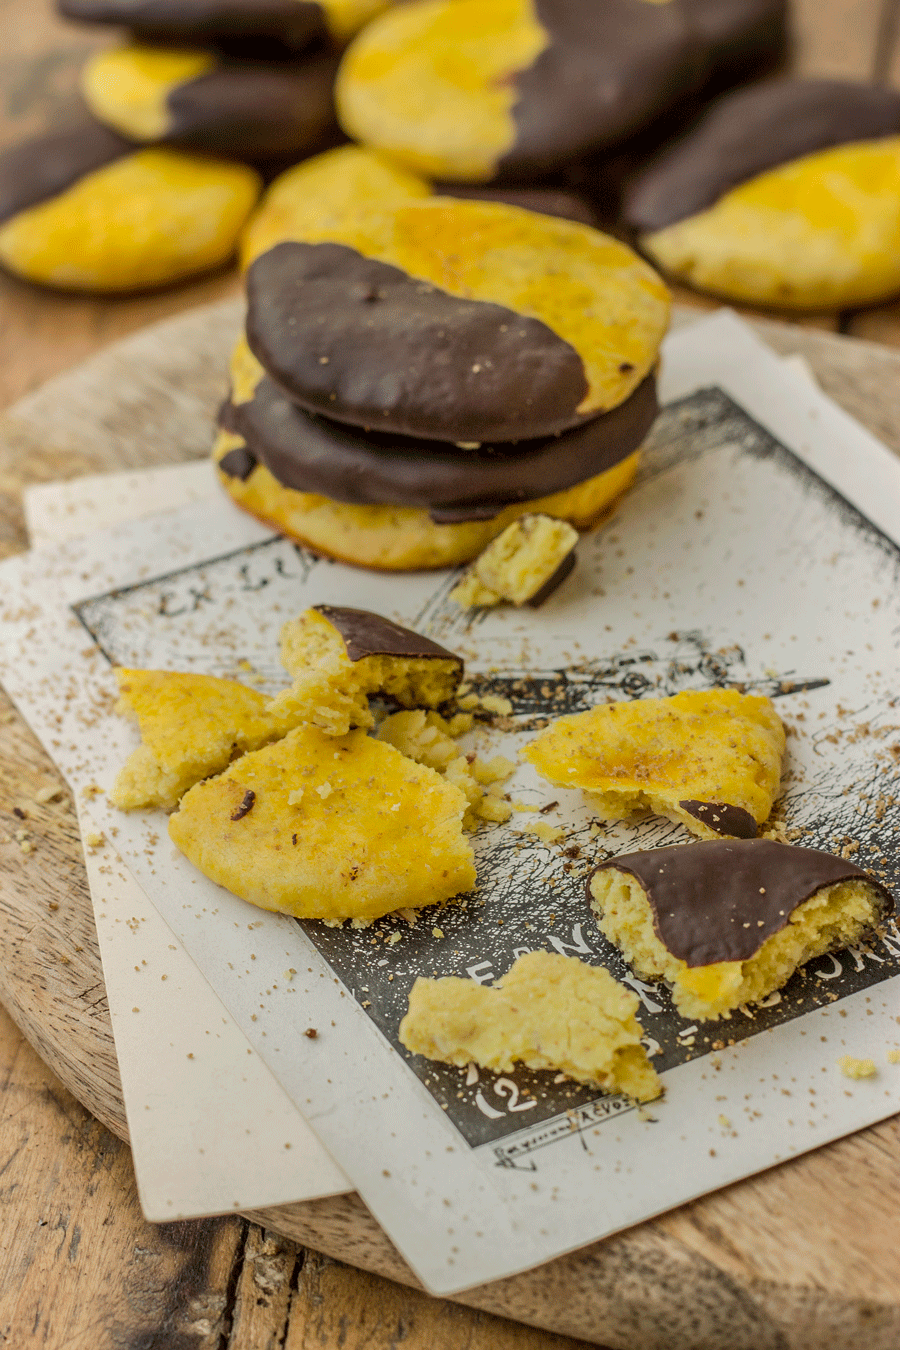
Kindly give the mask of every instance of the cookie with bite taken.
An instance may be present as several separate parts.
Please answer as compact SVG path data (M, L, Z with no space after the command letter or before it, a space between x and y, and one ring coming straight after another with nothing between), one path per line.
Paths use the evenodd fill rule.
M852 862L815 849L803 848L763 839L702 842L623 855L604 861L591 875L586 888L603 934L621 950L640 978L669 980L675 1004L683 1017L714 1020L780 989L800 966L819 955L855 944L893 913L894 901L885 887Z

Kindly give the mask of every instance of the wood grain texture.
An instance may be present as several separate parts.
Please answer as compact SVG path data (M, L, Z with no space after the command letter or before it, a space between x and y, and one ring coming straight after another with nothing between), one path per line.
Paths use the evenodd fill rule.
M839 1350L895 1350L900 1341L900 1216L897 1212L900 1122L893 1120L522 1276L465 1293L456 1301L477 1310L621 1350ZM0 711L0 826L7 837L0 844L0 997L63 1083L116 1133L125 1134L113 1046L74 820L63 798L39 809L33 800L39 787L59 780L17 715ZM10 551L22 537L15 493L31 478L187 458L206 452L209 419L221 395L225 358L239 321L240 305L227 302L179 317L126 340L20 402L0 424L0 485L5 493L3 549ZM834 396L900 452L900 354L826 333L765 323L759 329L779 351L802 351ZM357 1197L349 1196L251 1214L277 1241L283 1237L402 1284L415 1285L415 1279ZM297 1345L340 1344L343 1333L330 1308L320 1314L326 1340L316 1342L311 1324L295 1332ZM271 1294L286 1309L301 1290L298 1268ZM34 850L24 855L14 833L25 826ZM422 1308L442 1307L445 1320L458 1310L423 1299ZM253 1322L252 1289L241 1307Z

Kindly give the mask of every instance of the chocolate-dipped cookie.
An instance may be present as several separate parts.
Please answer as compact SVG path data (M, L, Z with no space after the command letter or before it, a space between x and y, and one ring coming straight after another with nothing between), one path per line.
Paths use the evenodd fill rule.
M818 955L856 943L893 912L894 900L884 886L848 860L817 850L755 839L706 842L621 855L603 862L588 879L588 894L604 935L620 948L640 977L670 980L677 1009L688 1018L716 1019L743 1004L759 1000L784 985L798 967Z
M770 699L726 689L684 691L672 697L601 704L587 711L558 718L520 753L549 781L557 786L583 789L602 819L617 820L649 810L682 824L703 839L719 836L752 837L769 815L779 786L786 733Z
M306 412L281 392L241 341L232 360L233 398L220 413L224 428L241 436L249 452L283 485L298 492L316 492L340 502L420 507L442 523L492 517L510 505L560 492L606 471L634 454L646 436L657 414L654 376L648 376L628 399L611 411L561 435L532 440L471 446L370 431ZM246 477L242 462L234 476ZM222 461L219 467L227 473L229 465Z
M354 40L344 59L337 85L339 115L345 131L359 141L386 150L419 172L453 181L488 182L499 176L524 176L554 168L588 149L615 145L647 125L704 77L707 54L693 39L683 5L676 0L494 0L426 0L383 15Z
M269 39L298 51L323 37L343 42L387 6L392 0L56 0L61 15L70 20L123 26L138 32L149 40L191 42L243 39Z
M163 148L141 150L101 125L92 125L27 141L0 156L0 264L27 279L71 291L127 291L166 284L222 264L234 253L240 232L259 195L262 181L253 169L241 164L203 158Z
M793 308L836 308L875 301L900 289L900 93L885 87L829 81L776 80L741 90L719 99L691 132L639 174L626 195L625 216L647 254L668 272L704 290L737 300Z
M668 294L656 275L625 246L590 228L496 203L428 198L344 219L337 228L325 226L306 243L283 243L256 258L248 272L247 341L271 377L305 408L357 426L456 442L510 441L556 434L622 404L652 370L668 318Z
M253 160L286 158L319 149L337 134L332 95L336 58L331 52L321 50L293 63L224 60L207 51L133 45L98 53L87 64L82 75L82 89L89 108L100 121L135 141L161 143L200 152Z
M241 435L222 429L212 455L224 486L237 505L283 534L323 554L357 565L382 570L415 570L453 566L473 559L516 518L527 513L544 513L569 521L576 529L587 530L595 525L633 483L639 459L636 451L608 469L572 487L535 499L507 506L498 512L496 506L448 508L415 508L382 503L363 505L345 503L315 492L304 492L283 486L249 448Z

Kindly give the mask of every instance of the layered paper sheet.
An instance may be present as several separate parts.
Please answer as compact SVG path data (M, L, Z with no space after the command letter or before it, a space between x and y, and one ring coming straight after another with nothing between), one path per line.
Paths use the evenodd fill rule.
M581 795L551 789L523 767L509 786L516 800L555 807L545 818L563 830L560 842L547 844L525 830L526 813L476 836L479 891L414 925L388 918L367 929L325 928L254 910L199 875L166 839L164 816L116 813L104 795L135 742L134 731L114 715L111 662L244 676L264 688L280 687L276 634L283 620L314 602L362 605L420 630L463 654L476 691L509 697L513 715L474 734L472 749L512 756L544 718L606 700L717 685L769 693L791 730L784 814L806 844L842 851L897 885L900 800L895 784L897 631L900 627L900 465L816 389L787 372L736 320L720 316L671 337L665 347L662 414L651 436L640 483L605 527L581 540L577 571L541 610L464 613L447 600L455 575L373 575L317 559L239 516L226 501L185 510L4 565L2 680L108 838L267 1065L425 1283L436 1292L449 1292L518 1271L893 1113L900 1107L900 1069L886 1058L899 1041L900 937L895 925L871 946L816 961L779 994L718 1024L688 1025L674 1013L665 988L637 981L599 934L583 892L584 875L595 858L684 838L676 827L655 820L598 829ZM545 1075L460 1071L409 1057L398 1046L397 1027L416 974L452 973L490 982L523 951L540 947L580 955L631 983L667 1095L649 1111ZM845 1053L875 1059L878 1076L854 1083L841 1077L836 1062Z

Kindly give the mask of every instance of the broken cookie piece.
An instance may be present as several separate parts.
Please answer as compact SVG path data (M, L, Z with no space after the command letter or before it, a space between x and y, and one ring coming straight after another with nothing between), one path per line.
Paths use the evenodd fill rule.
M520 753L555 786L584 789L601 818L614 821L648 810L682 824L701 838L731 837L751 838L769 815L779 786L786 734L769 698L723 689L684 692L668 698L609 703L556 720Z
M376 694L407 708L436 708L453 698L463 676L463 659L427 638L370 611L327 605L315 606L283 626L281 634L281 660L294 681L302 681L312 670L324 671L352 697ZM288 706L294 693L287 691L274 702L276 707Z
M557 1070L577 1082L594 1084L605 1091L622 1093L638 1101L649 1101L661 1095L662 1086L641 1042L642 1029L635 1016L639 1001L635 994L619 985L605 969L586 965L576 958L537 951L520 956L507 973L490 988L460 977L417 978L410 994L409 1009L399 1028L401 1044L414 1053L461 1067L472 1061L487 1069L509 1073L517 1061L531 1068Z
M198 784L186 794L168 826L173 842L203 874L254 905L299 917L326 920L373 919L392 911L440 903L471 888L475 882L474 855L461 830L466 796L430 768L413 763L394 748L357 730L338 738L305 724L274 744L245 755L218 777Z
M714 1021L743 1004L756 1001L781 988L799 967L816 956L855 944L893 911L894 901L885 888L850 861L821 851L760 839L708 841L639 852L613 858L599 866L588 879L588 894L603 934L621 950L640 978L669 980L675 1005L684 1017Z
M512 815L512 808L503 796L502 785L515 771L516 764L501 755L485 762L472 754L463 754L454 738L470 730L475 721L472 713L459 713L449 720L435 712L416 709L392 714L382 721L376 734L379 739L391 744L409 758L434 769L464 792L468 804L463 822L465 829L474 830L484 821L503 823Z
M121 809L155 808L172 809L183 794L202 778L224 769L235 756L256 749L285 734L300 719L272 711L269 698L237 681L193 673L119 668L115 671L121 694L115 710L137 720L143 741L124 764L111 793L111 801Z
M573 570L578 533L568 522L542 514L531 514L520 517L491 542L451 592L449 598L464 607L494 606L505 599L518 606L527 605L538 607L551 595Z

